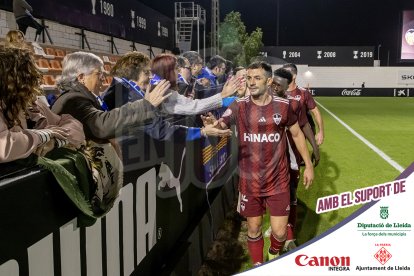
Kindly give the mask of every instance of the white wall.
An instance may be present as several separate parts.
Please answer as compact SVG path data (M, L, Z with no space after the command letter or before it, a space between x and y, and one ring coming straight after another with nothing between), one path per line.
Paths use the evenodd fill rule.
M74 33L76 32L80 33L80 29L64 25L51 21L46 20L46 25L50 27L48 29L55 46L59 46L64 47L80 49L81 47L81 36ZM106 53L111 53L111 43L106 41L110 39L109 36L87 31L85 31L86 36L92 51ZM0 37L4 37L10 29L11 30L16 29L17 27L13 13L4 10L0 10ZM120 54L123 54L133 49L129 46L133 43L131 41L114 38L115 44ZM29 27L26 34L26 40L33 41L35 36L35 30ZM136 43L135 45L136 49L149 55L148 46L146 45ZM162 49L153 47L152 49L155 55L161 53ZM46 38L46 44L49 44ZM116 54L115 49L113 54ZM85 47L87 49L86 44Z
M414 67L309 67L306 65L298 65L298 74L297 81L298 85L305 87L317 87L321 88L326 87L344 87L348 88L357 87L361 87L362 82L365 82L365 88L414 88L414 84L404 84L398 81L399 72L409 72L414 75ZM281 65L272 65L274 70Z

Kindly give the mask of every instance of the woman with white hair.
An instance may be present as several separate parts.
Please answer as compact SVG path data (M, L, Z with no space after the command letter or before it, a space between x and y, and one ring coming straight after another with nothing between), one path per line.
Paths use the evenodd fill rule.
M85 52L77 52L66 55L63 61L62 75L58 82L58 86L62 93L53 105L52 110L58 114L66 113L70 114L83 123L85 132L86 138L98 140L115 138L116 133L124 128L141 123L154 117L155 108L165 100L169 95L164 93L170 88L169 82L164 80L159 83L152 92L147 92L144 99L126 104L118 108L108 111L106 106L100 98L99 93L104 76L103 61L99 57L94 54Z
M152 92L147 91L145 98L108 111L107 107L98 95L104 76L103 61L97 56L91 53L81 52L76 52L65 56L63 62L62 75L58 82L58 87L62 92L53 105L52 110L59 114L68 113L83 123L87 143L83 153L89 164L95 184L93 194L89 196L94 214L104 215L112 207L118 195L123 183L123 165L116 151L118 147L114 140L117 133L121 134L123 129L139 124L144 123L147 119L151 119L155 116L154 112L156 107L171 94L165 94L170 86L169 82L164 80L159 83Z

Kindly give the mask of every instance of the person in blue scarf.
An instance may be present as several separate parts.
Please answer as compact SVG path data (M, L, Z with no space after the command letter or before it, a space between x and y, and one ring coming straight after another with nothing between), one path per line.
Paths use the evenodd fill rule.
M119 59L110 72L114 77L112 83L105 93L103 98L109 110L143 98L147 90L149 90L161 80L160 76L151 73L149 57L142 53L138 52L129 52ZM155 139L160 140L168 140L173 139L175 141L184 139L188 141L200 138L209 131L218 136L224 136L229 135L229 132L218 132L213 129L193 128L171 124L162 118L167 114L171 114L192 115L205 112L209 110L217 108L223 105L222 95L216 95L214 98L202 100L193 100L181 95L175 90L169 90L172 94L172 100L163 104L159 109L155 118L152 123L144 126L143 129L146 133ZM230 94L230 92L236 85L235 81L224 93ZM174 76L172 88L175 88L177 80L177 75ZM176 63L172 69L175 70ZM165 75L161 77L168 79ZM177 59L171 55L175 60Z

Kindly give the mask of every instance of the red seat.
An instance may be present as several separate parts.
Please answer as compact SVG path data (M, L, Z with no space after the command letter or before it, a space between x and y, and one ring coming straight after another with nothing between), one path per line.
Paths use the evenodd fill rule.
M56 55L57 57L61 57L61 58L65 57L66 54L64 50L60 49L56 49Z
M52 48L45 48L45 51L47 55L51 55L56 56L56 53L54 49Z
M61 71L62 70L62 66L60 61L58 60L50 60L50 64L52 69Z
M55 76L49 75L43 75L43 84L48 85L56 85L56 81L54 77Z
M40 58L36 60L36 63L40 69L49 69L50 67L48 60L41 58Z

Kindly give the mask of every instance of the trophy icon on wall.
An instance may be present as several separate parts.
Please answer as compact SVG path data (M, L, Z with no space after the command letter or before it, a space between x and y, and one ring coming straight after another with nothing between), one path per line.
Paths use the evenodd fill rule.
M283 59L286 59L286 51L281 52L283 53Z
M96 1L97 0L91 0L92 2L92 14L94 14L95 16L96 12L95 7Z
M317 51L317 59L321 59L322 58L321 54L322 56L322 51Z
M353 51L354 56L353 57L354 59L358 59L358 51Z
M134 28L136 27L135 22L135 12L134 10L130 10L131 14L131 27Z

